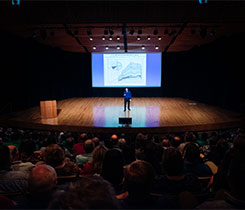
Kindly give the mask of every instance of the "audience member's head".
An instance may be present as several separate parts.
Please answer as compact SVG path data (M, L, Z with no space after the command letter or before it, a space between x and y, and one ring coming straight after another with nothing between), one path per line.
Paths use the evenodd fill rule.
M138 160L131 163L131 164L126 167L125 174L125 183L130 196L137 197L144 195L148 195L150 193L154 178L154 172L153 168L150 163L140 160Z
M171 145L176 148L182 143L181 138L179 136L175 136L171 138Z
M125 144L126 146L126 140L124 138L120 138L118 141L118 144L120 148L124 146Z
M34 195L45 195L49 194L55 189L57 182L57 177L56 172L54 168L48 165L42 164L44 165L39 165L33 168L30 174L29 179L29 189L31 194Z
M163 148L167 148L171 146L171 143L169 139L164 138L162 141L162 146Z
M238 135L234 138L234 140L233 145L235 149L243 151L245 151L245 136L240 134Z
M100 143L100 139L97 137L93 137L92 140L94 143L95 147L99 145Z
M165 150L163 160L163 167L166 172L167 175L170 176L181 176L183 173L184 165L184 161L181 154L179 150L175 148L167 148L169 149Z
M117 185L122 183L124 175L123 168L123 157L121 151L117 149L111 149L106 152L105 157L103 163L102 174L101 172L102 177L114 185Z
M118 136L115 134L114 134L110 137L110 141L111 141L113 146L114 146L118 144Z
M103 166L103 163L105 155L108 150L104 145L100 145L96 147L95 148L92 153L92 163L91 161L92 172L95 173L101 174Z
M141 148L139 149L144 149L146 144L147 144L147 136L141 133L138 133L136 137L136 149Z
M55 168L56 167L62 165L64 163L65 155L64 151L59 145L55 144L50 144L52 145L47 146L45 150L44 156L44 160L46 163L47 164Z
M17 147L13 145L9 145L8 147L10 152L10 158L11 162L14 162L19 160L19 151Z
M200 160L200 151L198 147L195 143L190 143L186 145L184 149L184 155L183 153L184 159L185 160L193 164L198 163Z
M90 139L89 139L85 141L84 145L84 149L87 154L89 153L93 153L92 152L94 149L94 142Z
M0 145L0 170L9 170L10 166L10 152L8 147L4 145Z
M186 132L184 136L184 141L187 142L195 142L196 138L195 134L191 132Z
M28 139L24 139L21 143L19 148L20 156L20 157L23 162L31 161L31 158L33 154L36 149L36 145L34 141Z
M69 189L59 200L59 201L53 204L51 202L51 208L58 209L116 209L120 208L119 202L116 198L115 193L110 183L105 180L101 177L97 176L85 176L80 178L80 180L70 185Z
M80 141L82 142L86 142L84 141L88 139L88 137L86 133L81 133L80 136Z

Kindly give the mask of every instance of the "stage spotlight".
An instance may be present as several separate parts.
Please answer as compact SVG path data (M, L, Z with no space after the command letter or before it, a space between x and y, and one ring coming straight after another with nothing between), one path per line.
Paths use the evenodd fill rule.
M91 40L89 41L93 41L93 37L91 35L89 39Z
M102 38L103 42L105 40L105 36L103 36Z
M159 48L158 44L157 46L156 44L155 49L158 50Z
M169 34L168 33L168 29L165 29L164 32L165 35Z
M149 36L148 35L147 40L151 40L151 37Z
M108 35L108 30L106 28L104 31L104 35Z
M142 34L142 30L140 28L138 31L138 34Z
M158 36L158 40L161 40L162 39L161 36Z
M129 33L131 34L129 35L133 35L135 31L133 30L135 29L131 29Z
M154 28L153 34L155 35L159 34L158 33L157 27L155 30Z
M109 40L112 41L112 36L109 36Z
M93 46L93 50L96 50L96 46Z
M143 44L141 48L143 51L145 48L145 46Z
M117 46L117 50L120 50L120 46Z
M198 0L199 2L199 4L207 4L207 0Z
M141 38L140 36L137 36L137 37L138 42Z
M107 50L110 48L107 46L104 48Z
M114 34L114 31L110 29L109 32L111 36Z
M117 36L116 39L119 40L120 40L120 36Z

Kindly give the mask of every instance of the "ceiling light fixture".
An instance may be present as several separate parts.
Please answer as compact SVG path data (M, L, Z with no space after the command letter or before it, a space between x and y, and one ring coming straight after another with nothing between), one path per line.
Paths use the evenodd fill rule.
M155 30L154 28L153 34L155 35L159 34L158 33L157 27Z
M138 42L141 38L140 36L137 36L137 37Z
M129 33L131 34L129 35L133 35L135 31L133 30L135 29L131 29Z
M148 35L147 40L151 40L151 37L149 36Z

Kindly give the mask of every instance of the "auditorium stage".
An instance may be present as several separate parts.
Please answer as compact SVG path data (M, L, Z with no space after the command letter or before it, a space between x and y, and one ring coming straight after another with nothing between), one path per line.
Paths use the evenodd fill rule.
M107 133L120 132L136 133L137 132L158 133L192 131L200 131L241 127L244 123L244 115L190 100L181 98L133 98L131 105L131 111L123 112L124 98L100 97L92 97L90 98L73 98L57 101L58 114L57 118L45 120L41 118L40 111L40 107L35 107L22 111L0 117L0 124L12 127L18 127L35 129L61 131L94 132L103 132ZM119 117L132 117L132 124L129 126L119 124Z

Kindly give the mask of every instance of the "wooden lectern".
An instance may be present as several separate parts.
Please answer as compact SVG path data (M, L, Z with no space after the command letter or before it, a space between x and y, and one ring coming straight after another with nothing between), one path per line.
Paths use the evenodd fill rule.
M50 100L46 101L40 101L41 117L43 119L56 118L57 116L57 104L56 100Z

